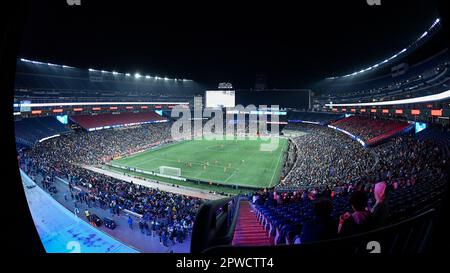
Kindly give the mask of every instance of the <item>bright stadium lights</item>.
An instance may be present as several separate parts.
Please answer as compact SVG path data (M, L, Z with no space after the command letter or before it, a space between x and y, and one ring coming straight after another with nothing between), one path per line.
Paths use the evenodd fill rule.
M54 67L69 68L75 68L71 66L57 64L40 62L39 61L35 61L24 58L23 58L18 59L22 62L36 64L41 65L45 65ZM114 75L118 75L120 74L124 75L128 77L133 76L129 73L122 73L115 71L111 71L92 69L94 68L88 68L89 73L90 72L96 72L105 74L110 73ZM135 73L134 76L136 79L144 77L147 79L151 79L153 78L157 80L163 79L164 81L173 80L177 81L177 79L170 79L172 78L164 77L165 78L159 77L153 77L148 75L144 76L139 73ZM181 79L178 79L179 80L181 81Z
M421 37L420 35L420 39L421 39L427 35L428 35L428 31L425 31L422 35Z
M372 69L379 67L379 66L387 63L390 61L399 57L403 54L409 49L417 46L418 43L427 36L429 36L430 32L439 24L441 18L437 18L429 28L418 38L412 43L408 46L397 53L386 59L381 62L356 72L341 76L339 76L327 77L326 79L330 80L334 79L352 77L352 76L356 76Z

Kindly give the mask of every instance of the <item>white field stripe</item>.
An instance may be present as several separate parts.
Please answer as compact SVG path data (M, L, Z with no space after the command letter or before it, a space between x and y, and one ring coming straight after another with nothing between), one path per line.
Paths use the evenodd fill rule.
M269 189L272 185L274 176L276 174L278 166L282 157L282 153L278 158L278 160L272 176L269 186ZM284 145L284 146L286 145L286 141ZM284 147L283 148L284 150Z

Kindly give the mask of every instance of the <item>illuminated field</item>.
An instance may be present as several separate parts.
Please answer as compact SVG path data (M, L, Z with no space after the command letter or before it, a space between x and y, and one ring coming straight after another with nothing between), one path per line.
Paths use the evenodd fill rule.
M275 186L279 182L283 161L283 156L288 144L287 139L279 138L279 145L273 152L261 151L261 144L268 144L270 140L196 140L180 142L162 147L157 149L149 150L138 154L113 161L112 164L130 167L150 172L159 172L159 166L165 166L179 168L181 169L181 177L216 183L252 187L258 188ZM136 171L133 175L140 175Z

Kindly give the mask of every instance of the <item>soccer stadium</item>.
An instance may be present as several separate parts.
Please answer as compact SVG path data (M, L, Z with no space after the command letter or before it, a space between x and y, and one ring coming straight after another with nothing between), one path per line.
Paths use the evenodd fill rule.
M264 23L255 32L256 37L224 31L228 26L217 26L220 39L210 39L215 32L170 32L172 24L148 26L153 35L129 38L119 26L112 39L103 32L100 20L96 16L82 34L73 29L70 35L88 35L80 41L61 34L47 43L67 44L68 48L47 46L43 41L55 33L38 25L46 25L47 19L37 22L34 12L25 26L22 50L15 60L13 112L16 153L23 189L35 228L45 253L192 253L210 255L221 253L245 253L255 249L267 255L288 252L303 254L349 253L353 255L379 253L397 255L433 253L442 227L443 205L448 196L448 176L450 153L450 54L447 42L449 20L434 1L419 1L405 12L405 23L391 24L401 12L390 18L392 6L383 0L380 7L360 1L344 4L343 10L355 5L354 20L361 19L361 28L353 28L350 18L335 24L350 29L339 37L329 34L326 47L312 32L326 34L324 29L311 25L302 38L318 41L316 47L302 42L279 48L282 40L271 44ZM56 21L64 17L70 21L79 16L94 16L87 11L77 11L75 7L56 7L47 4L35 8L61 11L50 16ZM361 29L372 26L363 16L387 19L379 32L364 33ZM88 50L72 48L70 44L92 43ZM290 55L294 51L304 51L304 62ZM83 1L80 6L88 10L97 9ZM230 49L212 44L231 42ZM148 50L135 45L148 40ZM100 46L115 39L108 49ZM200 40L210 45L196 48ZM113 15L104 15L106 23Z

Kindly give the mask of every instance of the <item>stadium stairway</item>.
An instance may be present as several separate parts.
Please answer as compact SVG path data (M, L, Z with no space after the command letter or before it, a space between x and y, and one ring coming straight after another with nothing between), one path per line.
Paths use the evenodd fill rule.
M234 246L268 246L273 245L273 239L269 237L264 229L257 219L256 215L253 209L248 201L241 200L240 205L238 218L234 234L232 244Z

